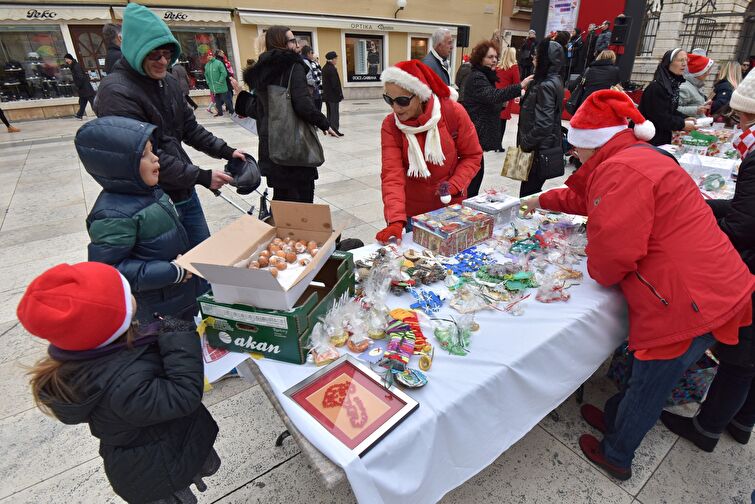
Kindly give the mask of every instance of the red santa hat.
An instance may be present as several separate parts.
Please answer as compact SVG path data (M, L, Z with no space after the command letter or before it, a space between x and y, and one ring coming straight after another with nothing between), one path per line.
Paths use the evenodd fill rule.
M17 316L22 325L33 335L47 340L53 345L64 350L81 351L102 347L112 343L128 329L134 315L129 282L112 266L95 262L85 262L72 265L61 264L46 271L31 282L18 305Z
M427 102L433 94L441 98L451 98L455 101L458 96L457 92L445 84L433 70L419 60L410 60L400 62L393 66L386 68L381 75L381 81L384 83L393 83L410 92L419 97L421 102Z
M571 145L581 148L596 148L605 144L616 134L628 128L628 119L634 123L634 134L638 139L647 141L655 136L655 128L652 122L644 118L630 98L623 92L611 90L601 90L591 94L580 106L571 120L567 139Z
M706 73L714 64L715 61L705 56L692 53L689 53L687 63L687 73L693 77L698 77Z

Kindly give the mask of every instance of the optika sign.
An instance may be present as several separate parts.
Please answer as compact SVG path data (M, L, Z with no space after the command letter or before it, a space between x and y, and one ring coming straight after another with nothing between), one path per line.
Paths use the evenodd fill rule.
M183 21L188 19L190 16L181 12L166 11L164 14L163 19L169 21Z
M389 25L379 24L374 25L370 23L351 23L350 26L351 29L360 30L385 31L391 31L395 29L394 27Z
M27 19L54 19L58 14L54 11L50 10L46 10L40 11L36 9L28 9L26 16Z

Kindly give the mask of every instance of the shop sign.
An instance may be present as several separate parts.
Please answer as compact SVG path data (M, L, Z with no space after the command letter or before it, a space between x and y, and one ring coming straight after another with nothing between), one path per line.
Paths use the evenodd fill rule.
M361 75L357 74L349 77L349 81L354 82L377 82L381 79L379 75Z
M44 10L33 9L29 9L26 13L26 19L54 19L58 16L56 11L46 9Z
M392 31L395 29L393 26L387 25L380 23L375 24L371 23L363 23L355 22L350 24L350 28L356 30L386 31Z
M189 15L179 11L165 11L162 18L166 21L185 21L189 19Z

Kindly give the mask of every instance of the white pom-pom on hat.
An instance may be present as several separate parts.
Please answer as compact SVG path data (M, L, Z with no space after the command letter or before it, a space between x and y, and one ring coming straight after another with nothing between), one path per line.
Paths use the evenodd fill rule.
M628 121L631 120L634 124L634 134L638 139L648 141L654 137L656 131L652 122L644 118L630 98L623 92L611 90L602 90L593 93L582 103L570 121L570 126L567 138L571 145L581 148L597 148L608 142L612 137L628 128Z

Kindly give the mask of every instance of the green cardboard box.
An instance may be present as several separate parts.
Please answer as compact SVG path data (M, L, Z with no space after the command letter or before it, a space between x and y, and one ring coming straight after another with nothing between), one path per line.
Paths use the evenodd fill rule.
M301 364L306 360L308 338L313 326L345 292L354 295L355 281L352 253L336 251L329 258L291 310L284 311L263 309L240 304L226 304L217 302L210 293L198 299L202 316L207 322L206 332L209 344L214 347L226 349L237 352L256 352L272 359Z

